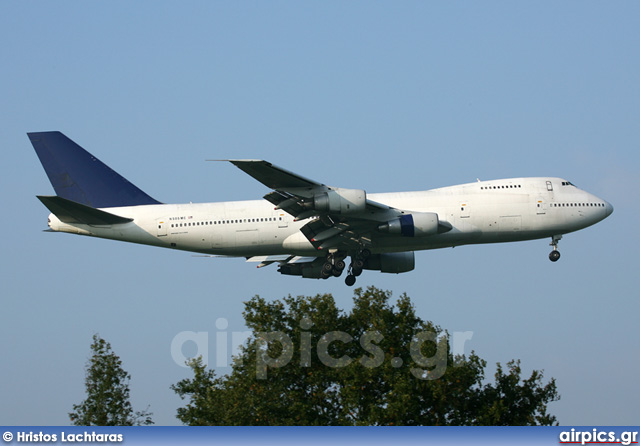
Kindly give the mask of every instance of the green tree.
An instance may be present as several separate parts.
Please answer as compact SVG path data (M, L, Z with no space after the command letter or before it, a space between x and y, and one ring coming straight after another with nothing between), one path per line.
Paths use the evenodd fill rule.
M130 392L129 387L130 376L122 367L122 361L113 351L110 344L95 333L91 347L92 357L87 361L85 383L87 397L82 403L73 405L73 412L69 413L69 417L74 425L81 426L118 426L147 425L154 424L151 418L152 413L145 411L133 412L129 397Z
M528 379L521 380L520 362L510 361L506 373L498 363L494 383L485 383L484 369L487 363L472 352L468 357L451 355L449 344L449 335L439 327L418 317L408 296L402 295L393 307L390 303L391 293L371 287L366 290L356 289L353 308L349 314L338 309L332 296L327 294L310 297L291 297L269 302L257 296L245 303L244 318L253 334L233 361L231 374L219 377L198 358L186 362L195 375L192 379L184 379L171 387L183 399L188 399L187 406L178 409L177 418L187 425L546 425L555 424L556 418L547 413L547 404L559 399L554 379L543 385L541 372L535 370Z

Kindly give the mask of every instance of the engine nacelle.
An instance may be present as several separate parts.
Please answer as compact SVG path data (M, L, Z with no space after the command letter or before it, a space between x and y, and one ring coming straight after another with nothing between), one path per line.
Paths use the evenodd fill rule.
M351 214L365 211L366 204L366 193L364 190L336 188L331 190L317 194L313 198L313 209L322 212L337 214Z
M285 264L280 266L278 270L281 274L288 275L301 276L304 278L313 278L318 279L322 278L322 266L323 262L315 262L311 263L291 264Z
M414 213L400 216L400 217L378 226L378 230L385 233L401 235L409 237L420 237L434 235L441 232L446 232L447 227L439 223L438 214L434 213ZM450 224L448 229L451 229Z
M407 252L374 254L368 257L365 262L365 269L376 270L386 273L394 273L396 274L411 271L415 268L415 256L413 251Z

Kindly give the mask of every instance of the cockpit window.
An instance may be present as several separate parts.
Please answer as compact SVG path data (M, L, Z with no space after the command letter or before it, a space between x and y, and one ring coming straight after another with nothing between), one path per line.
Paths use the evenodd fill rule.
M562 186L571 186L576 187L575 185L570 182L566 181L563 181L562 184Z

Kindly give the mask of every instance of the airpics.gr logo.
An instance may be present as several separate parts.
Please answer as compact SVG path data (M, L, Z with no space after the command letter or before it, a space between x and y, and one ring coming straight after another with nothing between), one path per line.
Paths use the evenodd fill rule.
M293 360L298 361L301 367L310 367L314 351L319 361L327 367L337 368L346 367L354 361L359 361L364 367L373 368L381 366L388 360L393 368L401 368L407 360L411 360L409 370L416 379L432 380L441 378L447 367L456 365L448 363L448 351L450 342L453 356L464 355L464 343L472 339L473 331L455 332L449 338L437 332L428 330L415 333L407 347L405 359L394 355L389 355L379 346L384 336L376 330L367 330L357 338L345 332L339 331L331 331L316 337L309 331L313 324L311 320L304 318L299 322L301 330L295 342L287 333L280 331L253 333L249 331L231 332L231 344L235 346L244 345L249 338L254 341L258 353L256 357L256 376L260 379L267 379L267 370L283 367ZM188 367L186 363L189 358L201 357L204 364L209 365L209 332L182 331L173 337L170 349L172 358L176 364L182 367ZM229 367L228 357L229 335L227 331L228 321L224 318L218 318L216 322L215 345L215 367ZM330 354L333 343L340 345L354 344L361 347L361 354L356 357L347 356L335 357ZM197 351L188 357L184 355L182 349L185 344L194 344ZM281 349L277 357L271 357L267 350L270 345L279 345ZM424 355L423 350L424 345L431 345L436 348L431 356ZM231 356L236 356L240 351L236 348Z
M619 444L626 446L638 443L637 438L637 432L621 432L619 436L614 431L600 431L595 428L591 431L577 431L574 427L569 431L562 432L559 437L559 444L583 444L581 445L597 443L602 444Z

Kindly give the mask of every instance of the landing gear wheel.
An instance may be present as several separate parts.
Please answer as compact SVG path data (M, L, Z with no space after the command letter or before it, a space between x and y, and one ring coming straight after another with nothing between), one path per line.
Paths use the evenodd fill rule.
M332 263L331 262L327 262L323 264L322 269L324 272L331 273L333 269L334 268Z
M552 262L556 262L558 261L560 257L560 253L558 250L558 244L561 239L562 239L562 235L555 235L553 236L552 237L552 241L550 245L551 247L552 245L553 251L549 254L549 258Z
M338 260L336 263L335 261L334 270L336 269L340 271L344 270L344 269L346 266L345 262L342 260Z
M334 268L332 271L332 275L336 277L340 277L343 271L342 269Z
M371 251L368 249L366 248L360 251L360 256L362 259L366 259L371 255Z
M324 279L328 279L328 278L333 276L333 275L332 271L326 272L328 271L322 270L321 273L321 278Z
M356 277L354 275L350 274L351 275L347 275L345 279L345 284L348 286L352 286L354 285L356 281Z
M362 271L362 270L364 267L364 261L360 259L355 259L352 264L352 268L355 269Z

